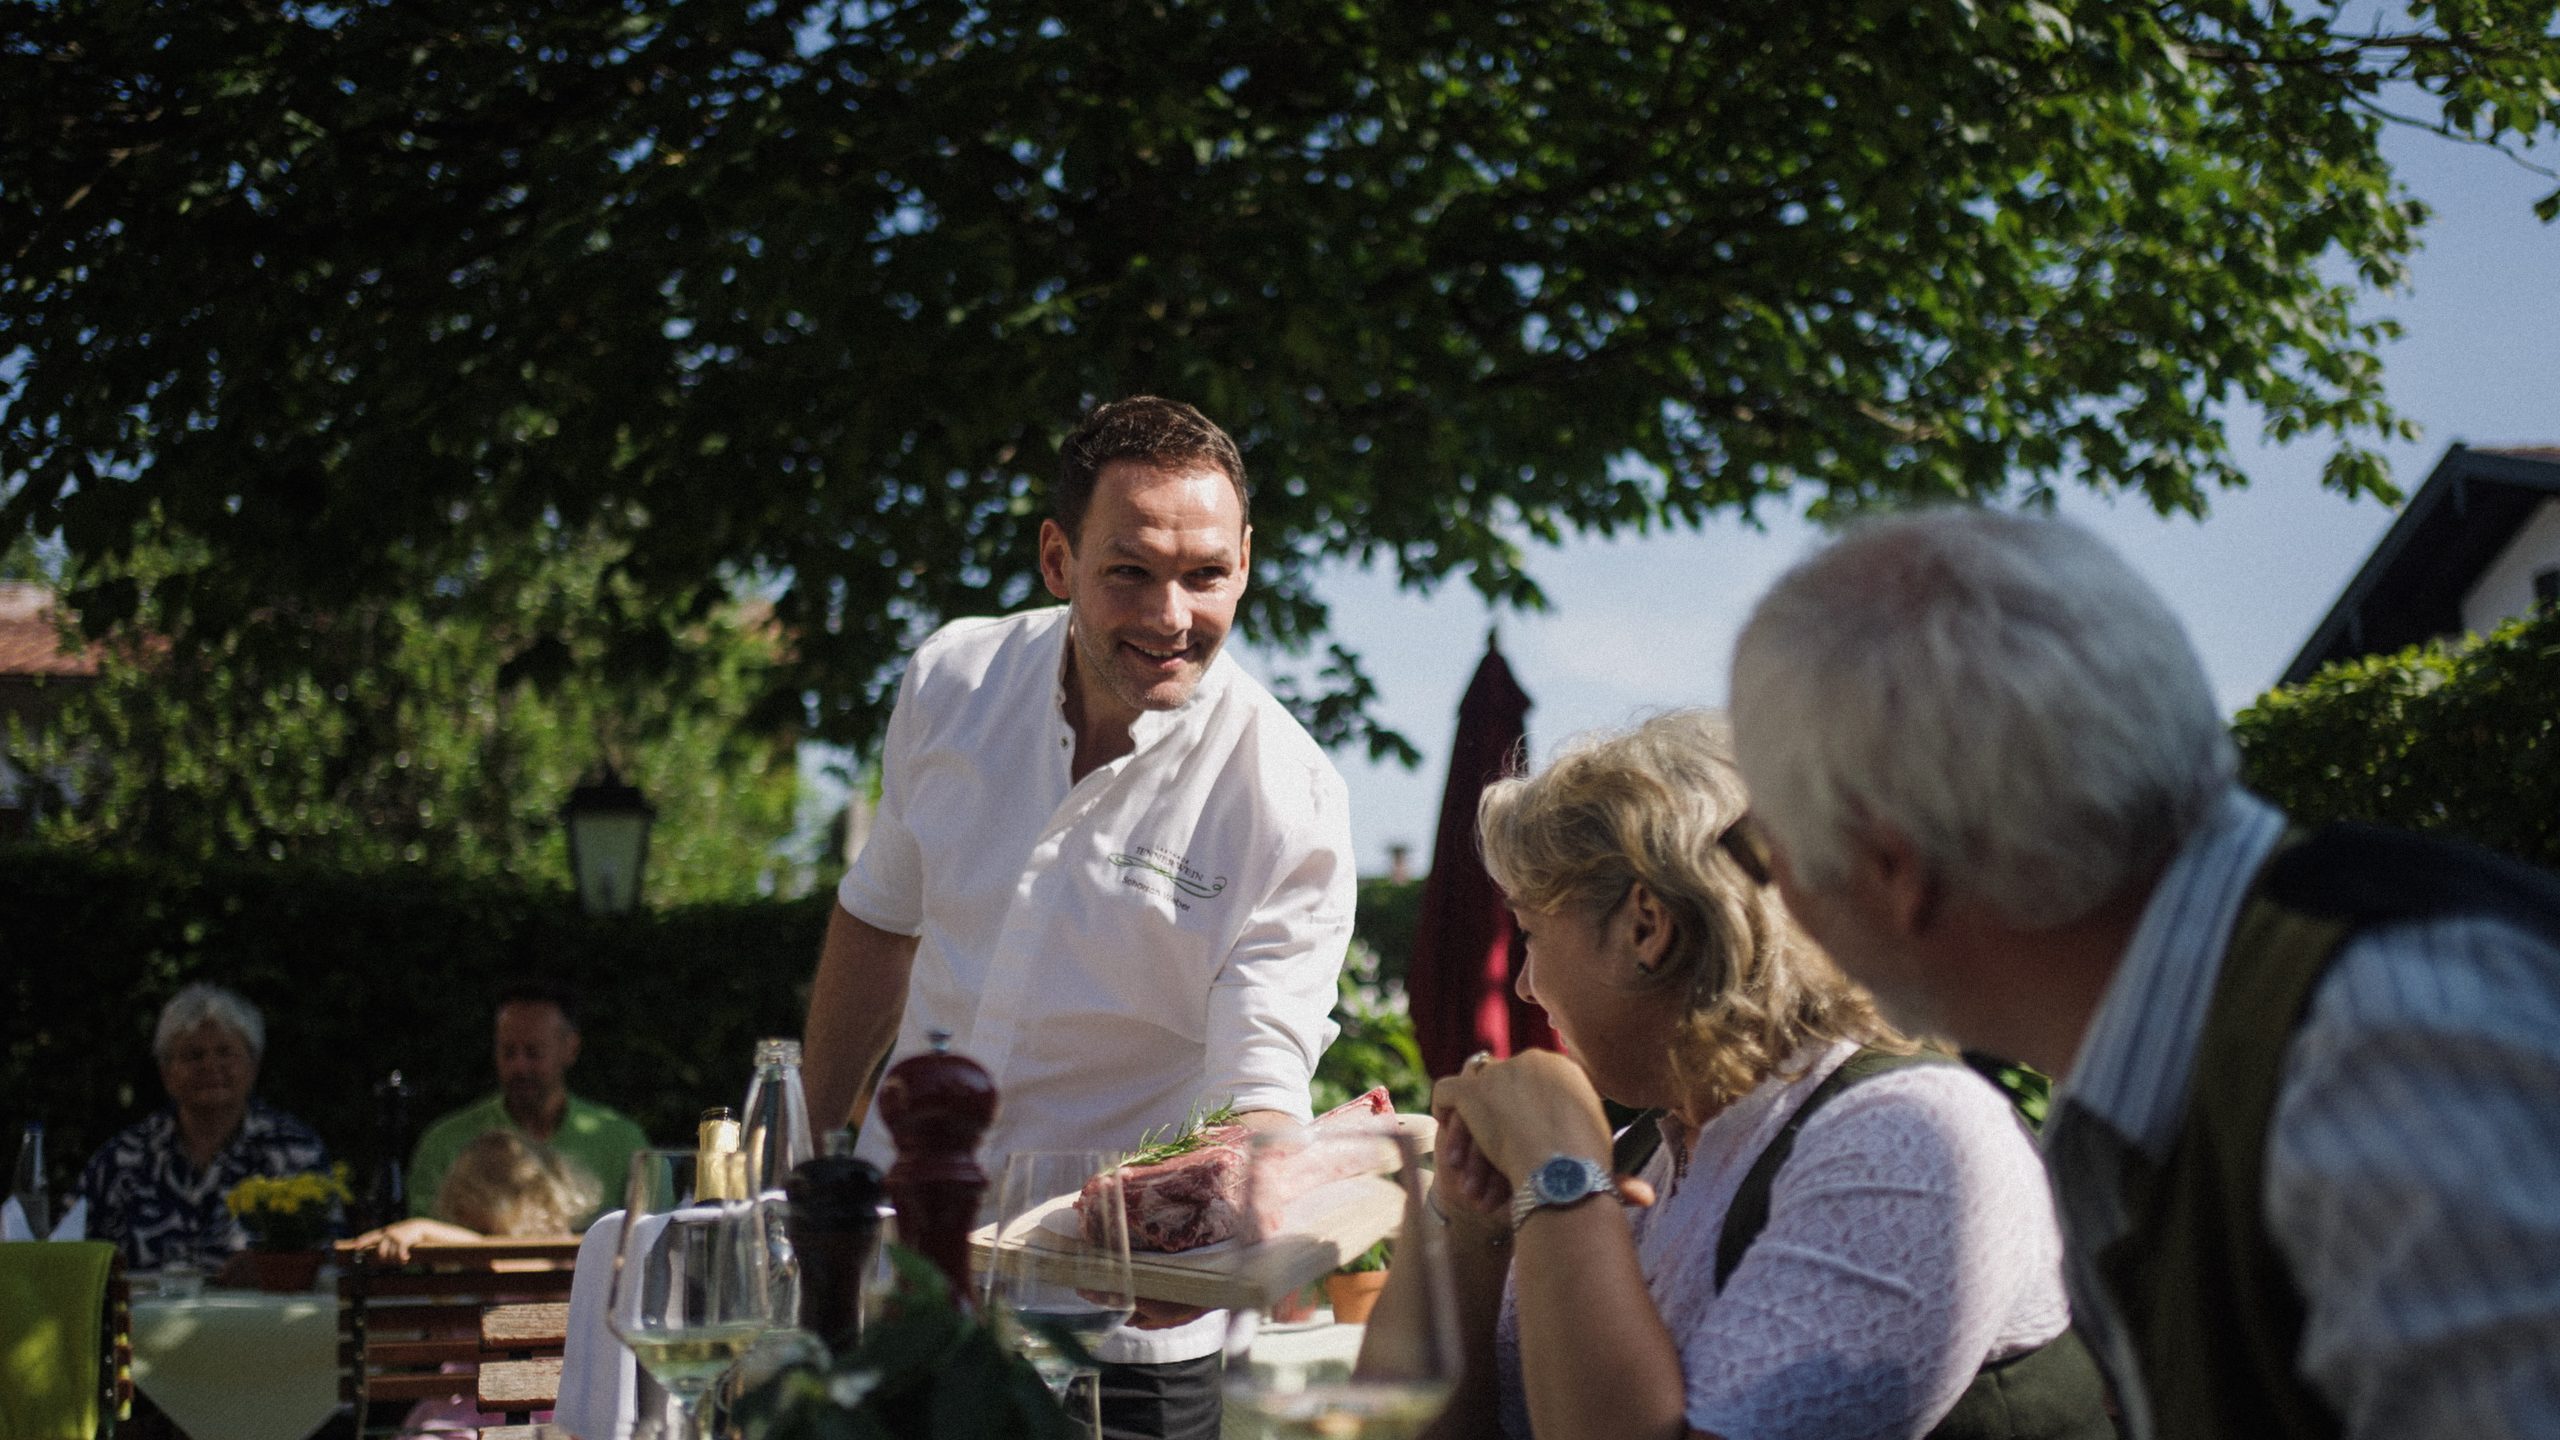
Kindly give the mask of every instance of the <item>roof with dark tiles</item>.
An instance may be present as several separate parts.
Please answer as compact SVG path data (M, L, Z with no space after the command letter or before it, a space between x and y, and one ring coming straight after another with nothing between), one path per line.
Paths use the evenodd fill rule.
M2420 486L2281 677L2281 684L2300 683L2326 664L2361 655L2393 652L2422 641L2463 634L2463 598L2544 503L2560 499L2560 444L2475 447L2455 443Z

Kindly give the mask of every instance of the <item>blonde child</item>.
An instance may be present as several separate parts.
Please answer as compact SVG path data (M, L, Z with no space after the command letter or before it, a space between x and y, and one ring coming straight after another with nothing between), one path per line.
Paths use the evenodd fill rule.
M473 1241L493 1237L518 1238L571 1235L575 1220L592 1210L602 1187L573 1161L508 1130L495 1130L478 1137L460 1152L438 1190L432 1208L454 1222L424 1218L405 1219L369 1232L350 1242L396 1262L406 1262L414 1245Z
M433 1208L460 1223L413 1217L370 1232L352 1241L391 1261L406 1263L414 1246L472 1241L487 1238L567 1237L575 1220L593 1211L601 1187L578 1164L509 1130L495 1130L478 1137L460 1152L438 1189ZM505 1423L503 1417L481 1413L472 1395L458 1394L439 1400L421 1400L403 1421L401 1434L470 1432Z

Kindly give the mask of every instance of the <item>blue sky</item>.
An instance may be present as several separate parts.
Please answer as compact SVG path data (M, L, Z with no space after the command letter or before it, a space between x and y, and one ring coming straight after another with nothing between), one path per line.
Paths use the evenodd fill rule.
M1774 515L1764 532L1725 519L1696 534L1571 543L1530 561L1554 607L1544 615L1492 614L1470 590L1450 585L1428 599L1397 591L1388 577L1345 568L1321 579L1340 640L1363 655L1381 690L1379 713L1424 751L1414 771L1337 756L1351 790L1361 871L1383 872L1391 843L1411 843L1418 872L1427 867L1456 705L1494 623L1518 679L1533 698L1529 743L1541 758L1562 738L1669 705L1723 703L1730 643L1753 598L1818 539L1807 525ZM2368 312L2398 318L2407 333L2383 354L2391 400L2424 428L2420 441L2387 448L2396 482L2412 490L2450 444L2560 443L2560 231L2535 222L2530 205L2554 183L2486 150L2403 129L2385 142L2406 183L2435 210L2406 291L2367 299ZM2392 510L2372 501L2349 502L2317 485L2328 444L2266 445L2236 421L2233 439L2251 486L2218 496L2205 520L2161 519L2142 506L2065 493L2062 512L2106 535L2169 599L2189 627L2224 707L2236 711L2273 682L2390 522Z

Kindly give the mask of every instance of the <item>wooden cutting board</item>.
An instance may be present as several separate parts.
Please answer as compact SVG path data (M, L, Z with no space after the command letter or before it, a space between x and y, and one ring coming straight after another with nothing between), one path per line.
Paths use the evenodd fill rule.
M1403 1217L1403 1191L1390 1177L1363 1176L1321 1187L1290 1207L1284 1232L1260 1243L1227 1242L1180 1254L1132 1252L1132 1284L1139 1298L1210 1308L1257 1308L1299 1289L1351 1260L1396 1230ZM1025 1239L1008 1240L1007 1249L1028 1254L1036 1276L1068 1285L1095 1280L1099 1269L1082 1240L1036 1221L1072 1207L1074 1195L1061 1195L1036 1208ZM982 1276L995 1260L994 1226L989 1224L971 1236L972 1266ZM1399 1115L1397 1128L1420 1139L1427 1155L1433 1128L1431 1117Z

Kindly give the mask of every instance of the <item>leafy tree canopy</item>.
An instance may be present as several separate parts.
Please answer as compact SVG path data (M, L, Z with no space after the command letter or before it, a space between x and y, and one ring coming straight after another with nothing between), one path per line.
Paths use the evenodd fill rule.
M1 530L62 536L93 628L145 617L167 634L245 637L278 605L319 616L465 578L504 539L553 526L621 546L594 632L641 663L743 584L769 585L788 649L771 694L848 742L874 733L886 678L923 625L1031 598L1033 539L1057 436L1090 401L1140 390L1191 398L1237 433L1257 474L1253 634L1303 648L1324 628L1310 570L1326 556L1384 563L1418 588L1458 576L1502 603L1536 604L1523 547L1567 533L1689 524L1802 488L1822 507L2087 485L2190 511L2239 476L2219 422L2244 402L2280 437L2334 436L2329 485L2387 494L2373 439L2410 433L2385 402L2357 290L2396 281L2421 216L2378 152L2386 95L2460 138L2527 144L2560 117L2553 0L2422 0L2377 31L2333 5L2102 0L1381 5L1344 0L1123 4L862 0L816 9L671 0L137 6L70 0L16 7L0 49ZM1364 676L1336 650L1323 728L1359 734ZM197 560L145 586L115 561L172 536Z
M558 807L604 756L614 759L655 805L645 897L656 904L745 899L800 886L807 859L781 853L793 823L798 784L789 736L741 723L777 647L769 627L731 606L681 628L678 642L647 675L618 674L601 663L601 642L578 623L618 588L614 547L589 540L563 549L522 541L493 548L470 592L356 599L323 616L271 610L239 636L124 638L102 649L97 681L75 691L43 725L0 731L0 745L30 773L60 777L68 793L43 816L39 837L71 848L197 862L237 855L379 873L410 865L451 877L505 877L557 889L571 874ZM154 547L134 567L145 586L203 563ZM544 661L559 669L551 684L536 686L521 672Z

